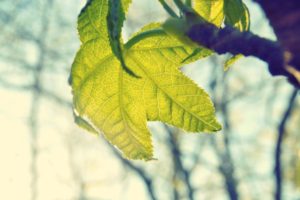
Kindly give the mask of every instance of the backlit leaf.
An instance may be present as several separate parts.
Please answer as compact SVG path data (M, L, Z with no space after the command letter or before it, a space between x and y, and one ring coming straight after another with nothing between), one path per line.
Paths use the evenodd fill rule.
M107 16L109 12L108 0L92 0L85 8L79 17L78 24L78 30L82 44L73 63L71 74L75 120L79 125L87 130L103 134L107 140L123 152L124 156L131 159L140 159L149 160L153 158L153 151L150 133L147 127L147 121L162 121L191 132L212 132L222 129L214 115L214 108L207 93L179 71L180 66L191 62L199 58L207 55L207 51L194 51L198 48L185 45L175 38L166 33L158 24L150 24L137 33L124 45L122 52L126 66L141 78L136 78L125 72L119 59L112 50L107 23Z
M224 13L223 9L224 5L224 0L194 0L194 9L204 18L209 22L213 23L214 24L219 27L221 26L224 19Z

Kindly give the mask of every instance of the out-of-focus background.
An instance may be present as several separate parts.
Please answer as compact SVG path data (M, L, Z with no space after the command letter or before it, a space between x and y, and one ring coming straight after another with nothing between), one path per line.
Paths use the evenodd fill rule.
M283 78L273 78L268 73L266 64L254 58L244 58L239 61L227 72L223 72L223 64L228 56L212 56L183 68L183 72L207 90L214 100L218 117L225 128L217 134L188 134L172 127L168 127L158 122L149 123L153 137L156 161L146 162L125 160L101 137L96 137L78 128L73 122L71 90L67 82L72 62L79 45L76 27L77 16L86 1L74 0L0 0L0 182L0 199L7 200L169 200L216 200L237 199L248 200L273 199L277 186L282 185L283 199L292 200L300 199L300 97L297 98L293 89ZM130 8L125 27L124 37L127 38L145 24L152 21L163 21L167 16L157 0L134 0ZM252 31L264 37L275 39L273 32L259 6L251 1L245 1L250 10ZM273 170L282 165L282 178Z

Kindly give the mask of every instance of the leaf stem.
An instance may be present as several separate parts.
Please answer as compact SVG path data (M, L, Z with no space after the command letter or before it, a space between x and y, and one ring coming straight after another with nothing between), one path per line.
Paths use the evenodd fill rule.
M173 10L165 1L166 0L159 0L159 1L163 7L167 12L170 16L177 18L178 16L177 15Z
M127 49L131 48L133 45L146 38L149 37L156 35L159 35L165 33L163 29L160 29L156 28L158 29L149 30L141 33L131 38L131 39L123 46Z
M173 1L180 11L184 14L190 11L189 7L186 5L180 0L173 0Z

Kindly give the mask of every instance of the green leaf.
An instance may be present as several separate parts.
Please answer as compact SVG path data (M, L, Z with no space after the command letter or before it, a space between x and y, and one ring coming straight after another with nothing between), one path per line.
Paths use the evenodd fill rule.
M243 4L241 0L225 0L224 10L225 16L225 24L228 25L232 26L236 28L241 31L248 31L250 26L250 18L249 11L245 4Z
M225 24L236 28L241 31L248 31L250 27L250 16L249 11L246 5L241 2L243 1L239 0L225 0L224 10L225 14ZM233 56L226 61L224 65L224 70L227 71L230 67L232 65L238 60L244 56L240 54Z
M123 23L125 19L125 13L128 9L128 7L131 2L131 0L122 0L124 1L116 0L110 0L109 3L109 13L107 17L107 19L109 34L111 47L115 55L119 60L124 70L129 74L133 76L137 77L125 64L122 52L121 35L121 34Z
M195 57L187 58L197 49L184 44L161 29L159 24L150 24L137 33L124 45L123 54L125 63L140 79L135 78L124 71L121 63L110 46L109 35L107 29L107 17L109 8L107 0L92 0L79 17L78 30L82 44L73 63L71 72L75 121L82 127L91 131L102 132L106 139L122 151L125 157L132 159L152 160L153 152L150 132L147 127L147 121L160 120L191 132L198 132L202 131L209 132L220 130L221 126L216 120L214 114L214 108L207 93L179 71L182 62L187 63L194 61ZM194 56L198 58L207 54L201 52Z
M129 98L135 91L135 85L136 79L126 87L125 78L133 78L122 70L120 62L111 49L110 44L107 26L108 4L108 0L92 0L80 15L78 21L78 30L82 44L80 49L77 54L73 64L71 73L72 79L73 98L75 113L81 118L79 126L88 124L98 132L102 131L106 139L123 151L126 157L137 159L148 159L152 158L152 145L149 131L146 126L145 109L138 103L137 99Z
M241 58L244 56L241 54L237 54L239 55L232 56L225 62L224 67L224 71L230 70L229 69L230 67Z
M194 9L204 18L209 22L210 22L214 24L219 27L222 25L224 18L224 13L223 9L224 5L224 0L194 0Z
M214 115L214 108L207 94L192 81L181 73L178 69L184 60L194 52L197 48L192 48L188 46L183 46L181 42L171 37L163 31L158 29L156 33L147 36L136 42L134 38L125 45L128 50L126 56L128 62L130 66L136 66L135 71L139 71L144 80L142 91L143 101L147 111L147 118L152 121L158 120L165 122L192 132L205 131L209 132L218 130L222 127L216 122ZM141 34L136 36L138 38Z

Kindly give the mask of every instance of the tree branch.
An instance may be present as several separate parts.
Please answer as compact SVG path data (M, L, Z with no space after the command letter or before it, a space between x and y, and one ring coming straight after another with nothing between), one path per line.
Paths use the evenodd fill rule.
M187 195L189 200L193 200L194 198L194 189L191 182L191 171L190 171L186 169L185 168L181 159L181 153L175 137L174 134L167 125L164 125L166 131L167 131L169 139L170 148L172 152L174 163L175 166L173 167L177 170L174 171L177 171L181 173L182 177L187 189Z
M39 122L39 115L41 99L40 91L42 83L41 75L45 66L46 52L46 39L49 32L49 22L50 20L49 13L51 10L53 4L53 0L48 0L43 7L43 13L41 21L42 29L40 35L40 39L37 43L39 50L39 56L37 62L34 73L33 71L34 83L32 93L32 98L30 112L29 123L31 135L31 155L32 157L30 169L32 174L32 178L30 186L31 186L31 199L34 200L38 199L38 169L37 160L39 151L38 146Z
M268 13L275 13L280 10L282 5L287 4L280 0L274 0L278 3L278 7L272 8L273 2L269 2L269 0L263 0L259 1L257 0L270 18L274 29L279 41L272 41L258 36L250 32L241 32L238 30L228 26L221 29L210 23L201 21L193 25L185 34L193 41L200 45L211 49L220 54L229 53L235 55L242 54L246 56L254 56L269 63L269 70L272 75L281 75L287 77L290 82L298 88L300 88L300 39L297 35L300 31L299 27L300 23L300 15L296 11L300 10L300 8L293 12L295 17L294 18L290 17L288 22L289 26L277 25L282 24L282 20L276 24L276 20L279 20L279 16L268 15ZM295 0L291 0L294 2L288 4L297 7L299 3ZM293 41L297 43L299 45L294 45ZM279 12L283 15L285 13Z
M278 42L275 42L258 36L250 32L241 32L231 27L227 27L220 29L214 25L209 23L200 23L191 27L191 29L187 32L187 36L192 40L200 45L213 50L219 54L230 53L234 55L242 54L246 56L254 56L261 59L265 61L269 64L269 70L271 74L275 76L278 75L286 76L290 82L294 84L296 87L300 88L300 80L297 73L295 74L289 71L291 66L286 65L287 59L284 51Z
M123 165L127 167L137 174L144 182L151 200L157 200L157 199L154 192L153 183L152 179L140 168L131 163L132 162L128 160L123 158L120 154L114 147L109 144L108 144L111 149L116 157L121 161Z
M275 166L274 166L275 184L276 184L275 189L274 199L277 200L281 200L282 198L282 173L281 158L280 160L282 149L282 144L284 136L286 129L286 127L288 120L290 117L292 113L296 98L298 93L297 90L294 90L289 100L287 109L286 110L282 118L278 128L278 136L275 149Z
M220 173L223 177L225 182L224 186L230 199L233 200L239 200L239 195L237 187L238 187L238 182L235 176L235 169L234 162L232 158L232 154L230 148L229 148L231 143L228 141L230 140L229 135L232 131L232 129L229 117L230 113L228 109L228 101L229 87L226 74L225 73L222 79L222 84L219 84L218 81L217 73L212 73L212 78L210 84L210 88L215 97L217 97L217 86L221 85L222 89L222 96L221 100L213 102L221 110L224 127L223 126L222 148L217 142L215 137L210 138L214 152L215 152L220 162L218 169ZM217 69L216 66L218 65L215 59L212 59L212 64L215 68L213 70Z

